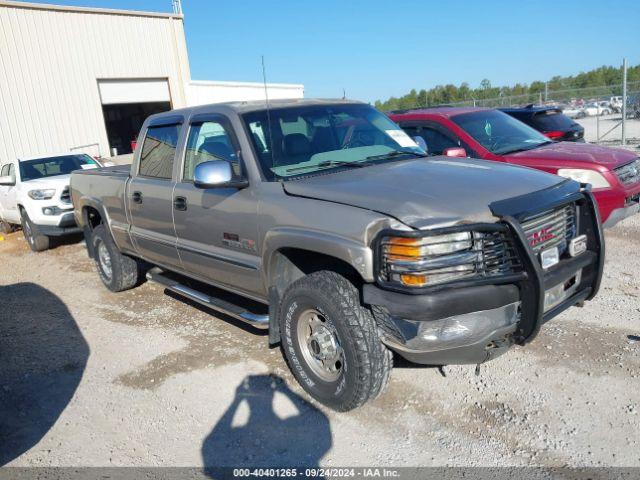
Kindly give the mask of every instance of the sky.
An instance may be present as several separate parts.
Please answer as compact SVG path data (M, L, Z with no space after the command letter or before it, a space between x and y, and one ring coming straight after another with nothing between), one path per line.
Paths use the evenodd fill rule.
M571 75L603 65L620 65L625 56L631 65L640 64L640 31L635 24L640 15L640 0L617 1L587 0L574 1L432 0L323 0L312 2L297 0L182 0L192 79L198 80L262 81L261 56L265 57L267 82L305 84L305 97L346 97L368 101L403 95L413 89L430 88L440 84L468 82L474 88L486 77L495 85L510 85L548 79L555 75ZM45 0L44 3L155 11L171 11L171 0Z

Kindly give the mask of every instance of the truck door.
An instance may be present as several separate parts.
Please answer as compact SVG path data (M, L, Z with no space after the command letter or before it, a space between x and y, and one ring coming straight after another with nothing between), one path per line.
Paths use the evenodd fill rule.
M181 121L182 117L169 116L150 124L146 130L136 172L128 185L126 194L131 220L131 235L139 255L150 262L167 267L181 267L176 247L176 237L173 224L172 191L175 183L172 178L177 146L182 125Z
M17 185L0 185L0 216L6 221L12 223L19 224L21 220L17 205ZM16 177L14 164L12 163L3 166L0 172L0 176L11 176L15 179Z
M257 201L253 196L251 188L238 189L234 188L202 189L196 188L193 183L194 168L200 163L215 160L229 160L238 178L244 176L238 143L228 119L222 115L201 114L191 118L187 136L183 167L175 186L173 199L174 217L178 249L184 269L220 286L233 285L234 289L249 294L259 292L259 276L260 258L257 252L258 229L257 224Z

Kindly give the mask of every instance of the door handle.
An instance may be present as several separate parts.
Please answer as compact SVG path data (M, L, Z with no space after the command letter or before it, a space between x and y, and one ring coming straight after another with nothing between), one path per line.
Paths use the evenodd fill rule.
M134 203L143 204L142 193L138 191L134 191L132 194L132 200Z
M187 202L186 198L181 196L178 196L174 198L173 206L174 204L174 209L177 210L183 211L187 210Z

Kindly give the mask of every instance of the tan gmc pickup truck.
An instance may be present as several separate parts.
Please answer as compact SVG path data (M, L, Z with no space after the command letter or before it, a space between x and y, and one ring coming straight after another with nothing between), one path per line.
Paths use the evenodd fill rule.
M151 116L144 124L132 166L73 172L70 185L76 220L85 232L88 250L105 285L114 292L132 288L141 281L143 260L155 266L146 275L171 291L259 328L268 328L270 345L280 345L294 376L314 399L342 412L355 408L383 392L393 365L393 351L413 362L435 365L480 364L534 338L542 324L569 307L593 298L600 286L605 248L597 208L587 185L531 169L466 158L432 157L387 117L367 104L349 101L295 100L270 102L242 102L194 107Z

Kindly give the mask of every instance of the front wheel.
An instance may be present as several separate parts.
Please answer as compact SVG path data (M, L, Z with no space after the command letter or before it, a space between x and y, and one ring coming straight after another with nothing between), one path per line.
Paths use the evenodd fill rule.
M26 211L22 209L21 214L21 223L24 236L31 250L35 252L41 252L47 250L50 245L50 240L48 236L40 234L37 226L32 223Z
M358 407L381 394L387 384L392 366L392 353L383 345L378 336L376 323L370 311L361 305L358 289L344 277L332 271L319 271L306 276L294 282L283 295L279 316L282 345L284 354L295 377L302 386L313 398L337 411L347 411Z

